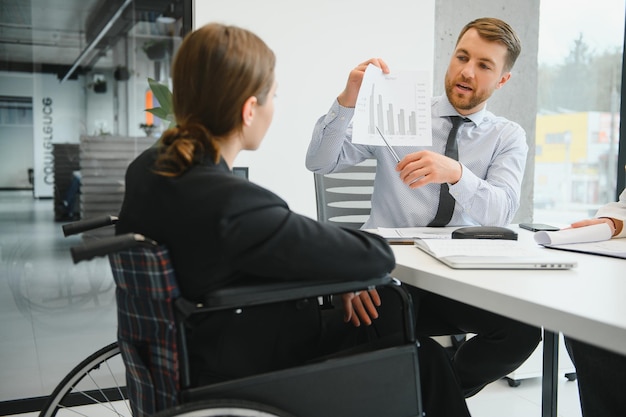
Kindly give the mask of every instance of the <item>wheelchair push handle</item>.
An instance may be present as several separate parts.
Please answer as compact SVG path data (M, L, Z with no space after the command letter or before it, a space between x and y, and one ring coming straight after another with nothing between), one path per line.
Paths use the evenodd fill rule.
M154 247L158 245L156 241L147 238L140 234L129 233L120 235L93 240L78 246L71 247L70 250L73 261L75 264L81 261L91 259L134 247L143 246Z
M72 235L78 234L86 231L103 227L113 225L118 222L118 217L109 215L106 215L93 218L81 220L63 225L62 227L63 231L65 237Z

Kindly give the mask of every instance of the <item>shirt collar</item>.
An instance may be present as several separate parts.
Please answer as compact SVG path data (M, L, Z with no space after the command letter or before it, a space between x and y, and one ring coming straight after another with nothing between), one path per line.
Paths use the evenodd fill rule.
M438 102L437 105L437 111L440 117L444 117L457 116L464 117L472 121L477 127L483 119L485 115L486 111L486 105L479 111L469 115L465 116L460 115L456 109L452 105L449 101L445 93Z

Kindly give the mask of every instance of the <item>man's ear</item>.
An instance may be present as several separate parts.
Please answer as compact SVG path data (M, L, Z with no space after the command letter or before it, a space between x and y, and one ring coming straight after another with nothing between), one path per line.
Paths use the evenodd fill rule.
M242 119L244 126L250 126L254 117L257 102L257 98L254 96L250 96L244 103L242 110Z
M511 76L511 72L504 72L506 73L502 74L501 78L498 83L496 87L496 89L498 89L500 88L509 80Z

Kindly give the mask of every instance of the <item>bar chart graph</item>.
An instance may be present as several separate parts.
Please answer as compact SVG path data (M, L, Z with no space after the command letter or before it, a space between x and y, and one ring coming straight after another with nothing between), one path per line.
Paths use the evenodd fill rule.
M407 109L393 103L384 103L383 95L375 91L376 86L372 85L369 103L368 102L369 112L369 122L368 133L375 134L376 132L375 128L377 127L390 136L399 135L417 135L417 96L414 107L410 105Z
M426 146L431 144L430 89L427 72L413 71L407 71L389 74L383 74L378 68L372 69L370 76L368 68L364 77L355 110L353 133L353 142L374 145L384 146L378 134L376 128L383 132L390 142L396 146L409 145L422 145Z

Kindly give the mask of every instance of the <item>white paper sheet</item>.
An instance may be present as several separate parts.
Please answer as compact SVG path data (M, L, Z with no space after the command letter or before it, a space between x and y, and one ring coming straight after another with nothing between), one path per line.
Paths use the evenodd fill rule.
M555 245L592 242L602 241L611 239L612 233L609 225L604 223L600 224L576 228L570 228L552 232L544 231L535 232L534 238L537 243L543 245Z
M403 71L393 72L385 75L380 68L370 64L365 72L357 100L353 122L352 142L361 144L377 146L386 146L376 130L377 126L392 146L432 146L431 98L428 93L431 89L430 85L432 76L426 71Z
M388 239L397 238L405 238L414 239L418 238L425 239L450 239L452 232L455 228L414 227L404 228L386 228L381 227L377 228L378 234Z

